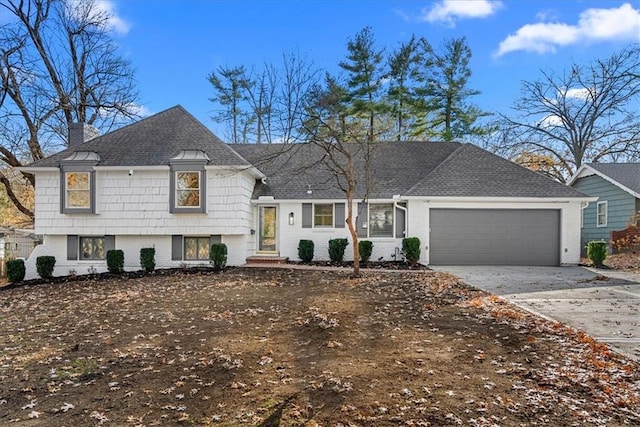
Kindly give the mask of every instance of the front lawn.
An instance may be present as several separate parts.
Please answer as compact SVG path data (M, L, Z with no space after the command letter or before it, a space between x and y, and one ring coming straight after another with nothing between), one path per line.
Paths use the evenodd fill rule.
M28 286L0 291L0 425L47 426L152 426L156 425L253 426L405 426L640 425L640 372L638 364L617 356L585 334L531 316L497 298L461 285L453 276L430 271L402 272L366 272L361 279L350 279L347 272L251 269L234 269L218 274L176 274Z

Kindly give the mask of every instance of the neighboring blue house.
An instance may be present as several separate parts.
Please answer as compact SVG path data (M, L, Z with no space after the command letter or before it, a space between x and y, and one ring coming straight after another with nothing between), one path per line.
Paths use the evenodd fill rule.
M637 225L640 209L640 163L593 163L582 165L568 184L572 187L590 196L598 197L597 202L593 202L583 209L581 233L582 247L590 240L604 240L610 243L610 235L612 231L623 230L631 226Z

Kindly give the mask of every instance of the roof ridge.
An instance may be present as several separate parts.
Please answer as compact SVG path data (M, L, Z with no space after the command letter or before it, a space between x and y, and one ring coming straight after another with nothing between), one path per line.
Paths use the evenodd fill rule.
M452 160L451 159L458 155L461 151L467 144L456 142L447 142L453 144L459 144L459 147L453 151L441 162L434 168L419 179L417 181L411 188L406 191L407 194L412 192L416 186L420 185L423 181L436 172Z

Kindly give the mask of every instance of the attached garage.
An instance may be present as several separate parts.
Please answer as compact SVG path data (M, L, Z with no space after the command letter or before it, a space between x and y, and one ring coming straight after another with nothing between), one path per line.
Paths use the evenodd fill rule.
M429 246L430 264L437 265L521 265L554 266L560 265L560 210L552 209L430 209L430 242Z

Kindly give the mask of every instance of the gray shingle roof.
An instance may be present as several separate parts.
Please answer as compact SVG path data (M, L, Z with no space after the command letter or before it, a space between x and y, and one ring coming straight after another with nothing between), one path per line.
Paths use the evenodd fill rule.
M623 186L635 192L640 194L640 163L590 163L588 166L617 182Z
M585 197L581 192L523 167L471 144L465 144L416 184L407 194L413 196L448 196L471 197L522 197L545 198L566 197L570 198Z
M434 142L390 142L376 144L373 163L375 179L369 199L390 198L394 195L419 196L504 197L583 198L584 194L470 144ZM272 196L277 199L335 199L344 198L344 192L336 185L331 173L317 163L324 151L312 144L297 144L289 147L281 145L248 145L233 145L234 149L251 162L267 176L267 182L256 187L254 198L261 196ZM364 173L357 178L360 184L357 191L358 199L364 196ZM364 170L362 156L357 156L360 171ZM310 187L313 193L306 193Z
M249 164L182 107L178 105L132 124L73 147L33 163L29 167L45 167L58 166L59 161L71 156L76 152L97 152L100 158L99 166L137 166L168 165L170 160L186 150L198 150L204 152L210 158L209 165L230 166L244 166Z

